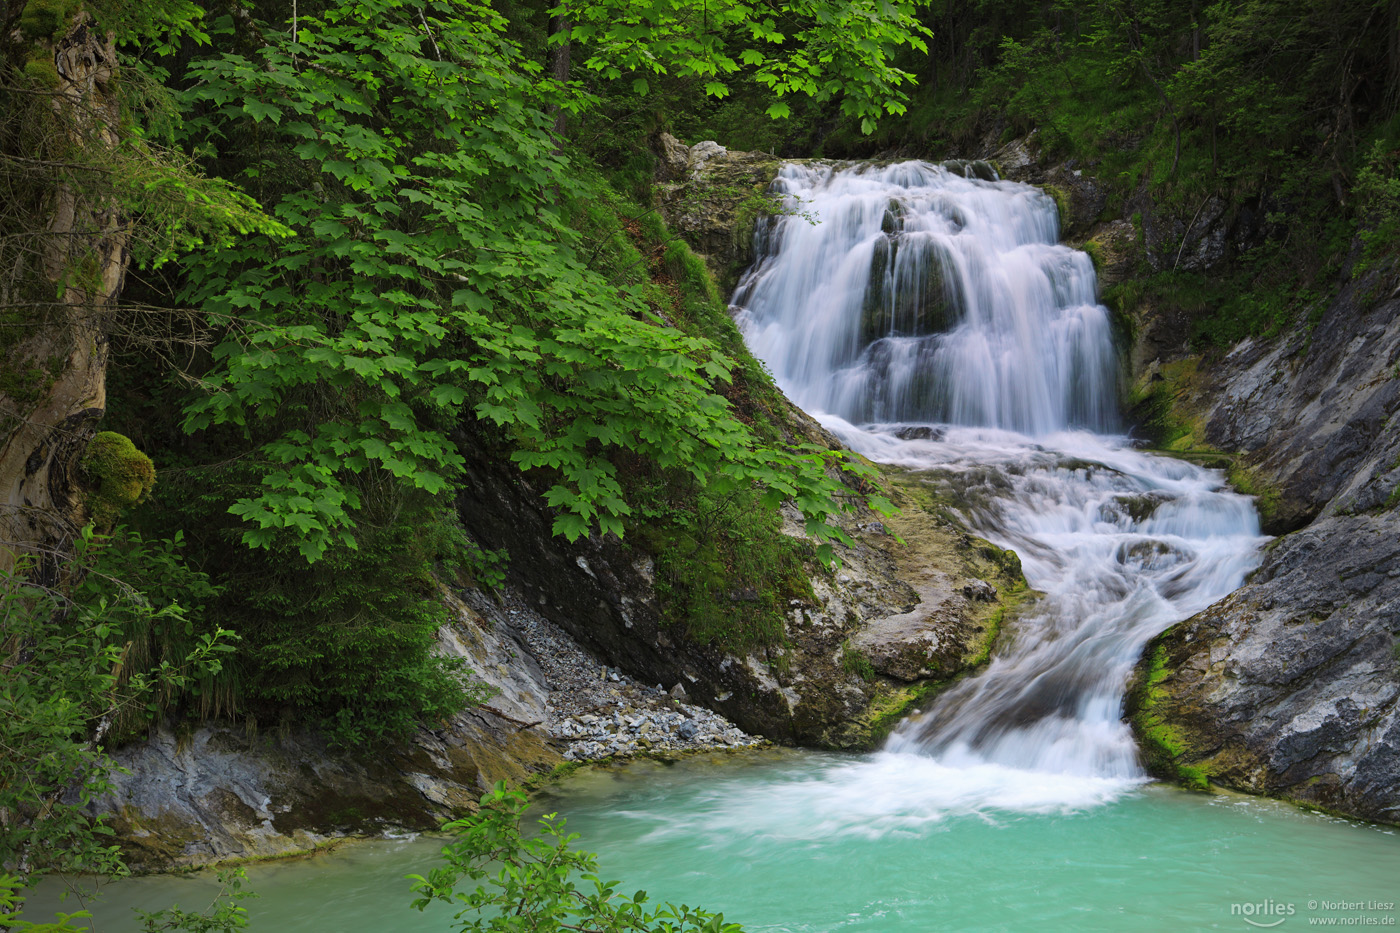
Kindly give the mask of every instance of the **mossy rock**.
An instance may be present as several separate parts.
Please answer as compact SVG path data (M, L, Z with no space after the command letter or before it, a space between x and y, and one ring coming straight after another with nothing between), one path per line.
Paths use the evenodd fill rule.
M58 39L68 27L80 6L79 0L28 0L18 24L21 34L28 40L51 40Z
M142 502L148 497L156 479L155 467L150 458L138 450L130 439L117 432L98 432L89 443L81 464L86 481L88 510L97 527L108 527L114 524L124 510Z
M44 88L57 88L60 84L60 78L52 56L45 54L38 54L31 57L24 65L24 74L34 85Z
M1139 739L1145 766L1149 772L1161 778L1174 781L1185 788L1204 791L1209 790L1212 771L1209 761L1201 761L1183 731L1163 716L1159 706L1170 698L1163 684L1173 673L1164 640L1169 636L1170 629L1149 644L1129 691L1127 702L1128 717Z
M942 270L941 259L934 244L917 244L926 253L914 262L899 262L900 251L913 248L907 241L882 238L875 243L869 280L862 308L860 337L863 346L890 335L923 336L946 332L956 320L953 303L948 300L948 286Z
M1073 204L1070 195L1062 187L1055 185L1044 185L1041 189L1054 200L1058 211L1060 228L1062 232L1074 224Z

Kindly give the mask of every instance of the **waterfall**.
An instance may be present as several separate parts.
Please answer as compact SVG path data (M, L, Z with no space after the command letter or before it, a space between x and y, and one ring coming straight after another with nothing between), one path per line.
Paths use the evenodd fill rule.
M1018 553L1030 585L1043 595L1007 632L986 669L946 692L894 732L886 751L935 758L939 767L999 775L986 786L1006 788L1006 768L1043 782L1046 774L1131 782L1143 779L1131 734L1120 718L1126 680L1148 638L1229 593L1257 563L1262 539L1252 501L1229 490L1218 472L1132 449L1117 414L1117 365L1109 313L1097 300L1097 281L1088 255L1059 244L1056 204L1037 188L1011 182L968 178L929 163L909 162L877 167L785 166L774 185L790 209L756 230L756 262L736 288L733 311L747 341L787 395L855 449L873 459L922 471L925 480L964 501L963 518L981 535Z
M733 302L743 310L740 323L755 354L766 361L792 401L811 413L827 413L851 421L905 421L994 426L1036 435L1075 426L1105 432L1116 428L1116 365L1108 313L1097 301L1095 272L1088 255L1058 244L1058 215L1054 200L1032 186L959 177L938 166L912 162L880 168L833 169L785 165L774 186L800 214L778 218L756 232L757 263L741 281Z

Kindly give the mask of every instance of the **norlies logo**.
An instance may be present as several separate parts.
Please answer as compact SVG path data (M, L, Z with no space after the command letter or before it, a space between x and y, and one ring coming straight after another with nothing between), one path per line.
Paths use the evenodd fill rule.
M1235 903L1231 905L1231 916L1241 916L1247 923L1257 927L1267 928L1276 927L1297 911L1293 903L1281 903L1270 899L1260 902Z

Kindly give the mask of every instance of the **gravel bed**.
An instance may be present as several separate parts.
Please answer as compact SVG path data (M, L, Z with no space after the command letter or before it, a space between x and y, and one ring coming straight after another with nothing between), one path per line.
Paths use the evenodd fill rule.
M650 752L751 747L766 744L764 739L749 735L718 714L687 702L682 685L675 685L668 691L661 685L642 685L618 669L602 665L567 634L519 600L507 600L503 611L541 667L549 688L546 727L551 735L569 744L563 756L568 760L588 760Z

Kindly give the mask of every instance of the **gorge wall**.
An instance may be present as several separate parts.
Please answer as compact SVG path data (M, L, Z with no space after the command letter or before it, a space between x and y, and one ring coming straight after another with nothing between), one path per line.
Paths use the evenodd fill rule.
M1400 396L1400 302L1389 296L1394 284L1374 272L1346 285L1314 328L1295 331L1269 343L1246 341L1219 359L1190 363L1191 377L1172 390L1205 442L1235 456L1234 474L1258 496L1267 530L1283 535L1270 545L1263 565L1245 587L1205 612L1172 628L1150 646L1131 709L1157 770L1254 792L1281 796L1370 819L1400 823L1400 555L1396 545L1400 524L1395 508L1400 480L1400 431L1393 418Z

